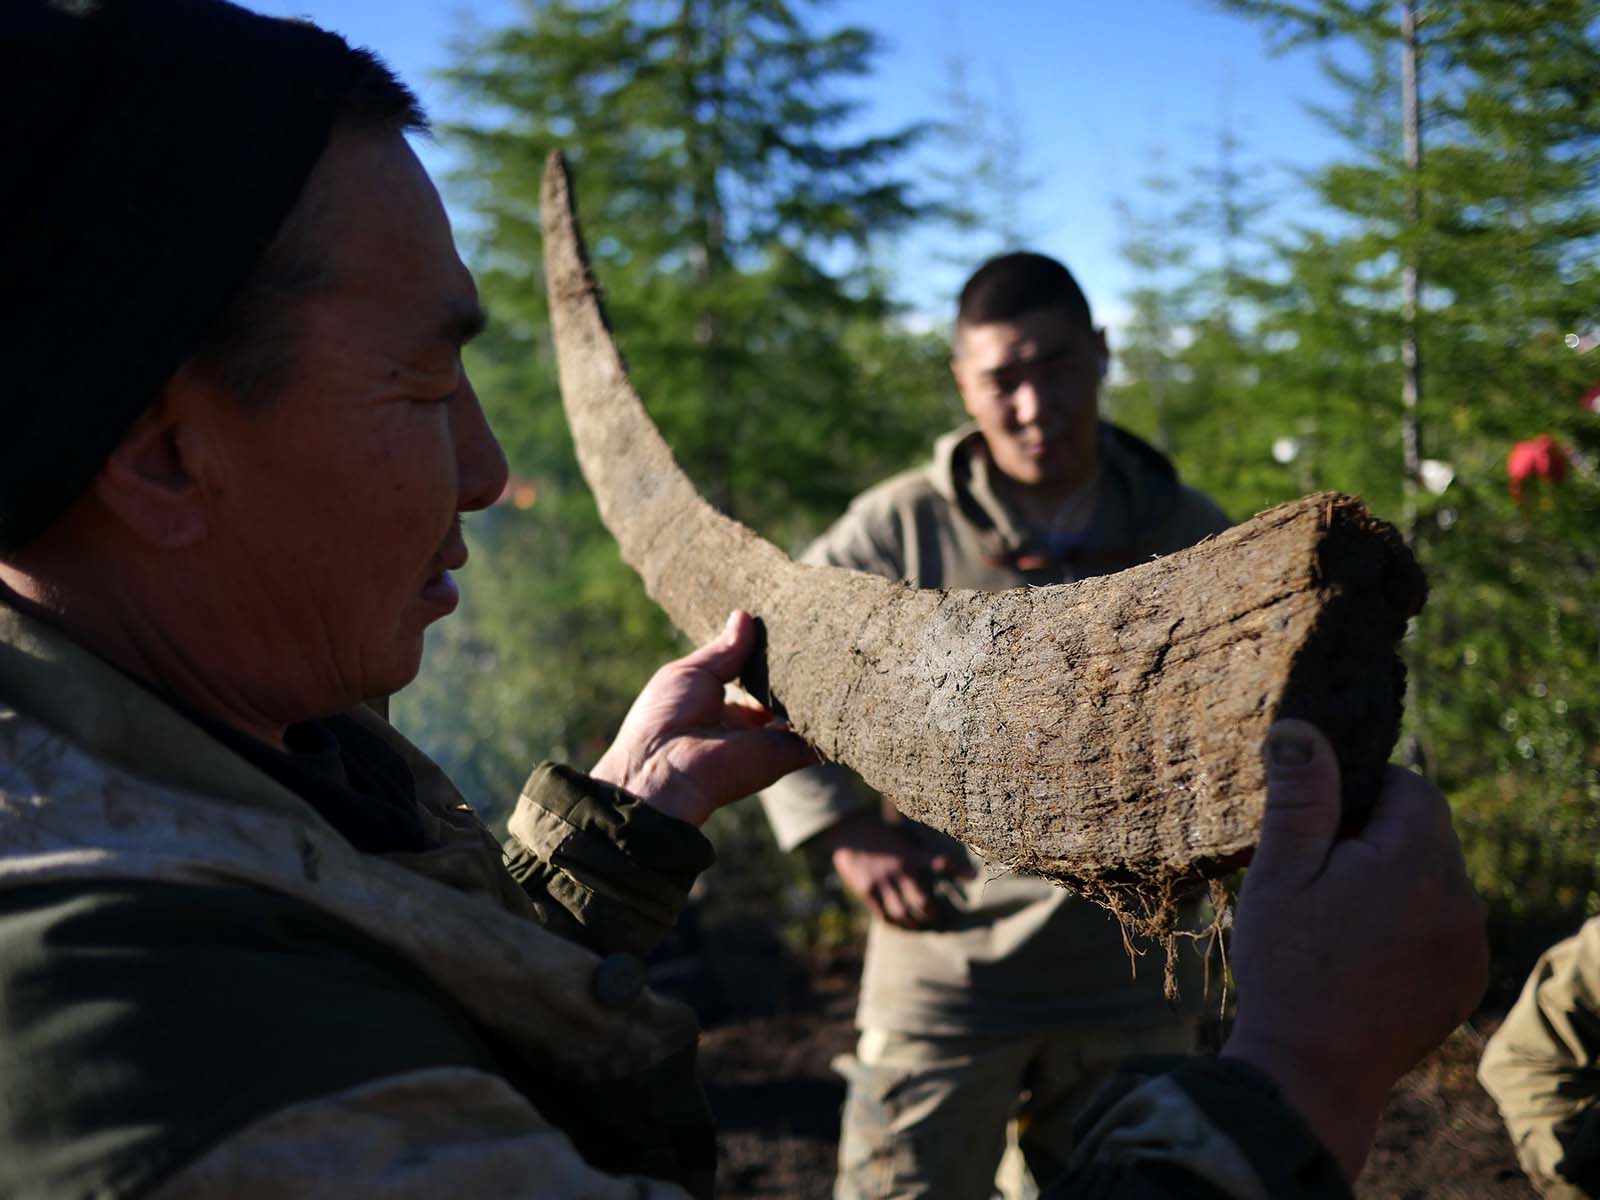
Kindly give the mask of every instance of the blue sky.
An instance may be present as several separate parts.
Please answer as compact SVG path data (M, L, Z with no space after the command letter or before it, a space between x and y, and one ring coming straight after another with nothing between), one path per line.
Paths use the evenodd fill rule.
M1289 171L1317 165L1337 151L1333 139L1304 108L1304 102L1328 99L1329 91L1309 51L1274 57L1262 26L1221 12L1206 0L996 0L985 6L930 0L836 0L818 11L818 24L855 23L877 29L888 41L875 78L862 85L863 129L879 130L942 116L953 51L965 60L973 90L993 101L1005 92L1026 146L1024 168L1037 181L1022 216L1035 245L1072 265L1101 318L1114 325L1130 278L1115 249L1121 232L1113 202L1116 195L1134 196L1157 146L1179 167L1208 158L1225 108L1251 157L1271 166L1279 194L1289 191ZM496 26L517 19L515 0L481 0L471 5L431 0L244 0L262 12L308 17L383 55L436 113L452 111L452 99L433 77L464 30ZM943 318L964 269L935 262L931 242L909 245L894 261L899 291L914 307ZM443 147L423 147L424 160L437 172L448 162ZM936 249L960 259L967 249L946 235ZM988 247L973 245L970 257L980 258ZM1280 215L1294 216L1292 198Z

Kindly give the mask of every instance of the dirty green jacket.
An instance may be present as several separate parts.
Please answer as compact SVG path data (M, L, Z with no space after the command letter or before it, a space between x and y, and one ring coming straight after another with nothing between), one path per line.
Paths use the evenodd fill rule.
M1540 958L1514 1007L1488 1043L1479 1068L1479 1080L1495 1100L1511 1134L1521 1165L1543 1195L1566 1200L1600 1195L1600 1025L1600 917L1586 922L1577 934L1557 944Z
M674 920L690 882L713 857L701 834L565 767L538 768L518 801L505 854L438 770L375 715L357 717L401 756L412 775L429 847L418 854L361 855L305 802L137 684L42 624L0 606L0 1194L15 1200L137 1197L463 1196L684 1198L710 1195L716 1154L709 1113L692 1071L697 1027L691 1010L644 990L641 956Z
M1147 444L1107 423L1100 426L1100 484L1075 527L1055 546L1039 545L995 491L981 434L970 424L938 440L931 463L892 478L862 495L803 555L809 563L849 567L927 587L994 590L1062 583L1116 571L1186 547L1227 527L1229 521L1206 497L1181 483L1169 462ZM1120 929L1107 912L1037 877L1012 875L973 856L975 877L945 892L953 910L947 930L911 931L871 922L857 1025L925 1035L1020 1034L1065 1025L1140 1029L1172 1020L1162 989L1162 963L1146 958L1134 975ZM762 795L763 803L781 846L794 848L858 809L864 789L843 767L825 766L792 775ZM1204 984L1198 956L1187 952L1181 961L1180 993L1191 1012L1200 1002ZM924 826L907 823L913 834L948 852L967 852Z
M17 1200L396 1200L461 1196L524 1200L685 1200L710 1194L713 1151L702 1092L692 1076L695 1023L689 1010L643 989L638 957L667 926L710 849L697 832L565 767L537 768L521 797L502 853L434 765L374 716L358 718L406 761L430 847L407 855L360 854L311 807L145 689L47 627L0 606L0 1195ZM1080 1135L1073 1168L1049 1190L1050 1200L1156 1200L1346 1196L1326 1154L1266 1080L1243 1066L1198 1061L1123 1072Z

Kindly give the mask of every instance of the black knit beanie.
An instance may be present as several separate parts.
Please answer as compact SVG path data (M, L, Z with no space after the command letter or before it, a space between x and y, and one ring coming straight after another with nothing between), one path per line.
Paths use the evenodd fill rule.
M0 552L17 548L41 533L85 491L108 456L163 384L205 336L273 240L327 142L342 98L367 57L310 24L262 17L220 0L3 0L0 4L0 395Z

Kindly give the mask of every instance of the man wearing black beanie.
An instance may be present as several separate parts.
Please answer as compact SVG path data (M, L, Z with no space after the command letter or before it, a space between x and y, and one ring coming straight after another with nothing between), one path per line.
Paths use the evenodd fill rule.
M10 0L0 11L0 109L13 176L4 216L5 435L0 463L0 1196L301 1195L338 1191L578 1195L599 1172L657 1180L662 1195L708 1194L715 1159L710 1124L694 1078L691 1014L642 991L639 958L665 930L711 849L696 827L714 807L810 758L795 735L738 719L711 745L704 728L728 726L722 696L752 638L747 618L661 675L671 694L589 777L557 766L536 770L518 807L508 860L435 767L361 703L415 677L426 625L450 613L466 552L459 516L497 498L506 466L459 358L484 319L434 189L401 135L423 124L413 97L373 57L306 23L267 19L215 0ZM449 1173L464 1141L483 1148L482 1177Z
M423 125L413 97L373 57L306 23L267 19L218 0L8 0L0 9L0 131L12 176L4 191L0 483L0 1195L38 1197L582 1196L676 1198L711 1195L716 1149L694 1068L693 1014L643 988L641 957L668 927L712 850L697 828L717 808L812 760L808 748L762 710L723 698L755 641L751 619L736 612L720 637L659 671L592 773L540 765L522 793L502 850L435 766L361 702L400 689L417 673L425 628L456 607L462 515L492 503L507 470L460 359L484 318L435 191L402 135ZM1325 741L1299 726L1275 787L1237 953L1241 980L1331 910L1344 915L1345 973L1381 997L1389 948L1400 947L1409 978L1435 965L1429 1014L1373 1022L1331 1067L1300 1018L1349 999L1315 953L1301 954L1294 988L1263 981L1231 1056L1180 1076L1123 1077L1051 1195L1342 1195L1386 1086L1482 978L1475 913L1438 795L1407 775L1384 793L1431 817L1385 832L1394 862L1312 875L1297 868L1336 859L1337 777ZM1348 933L1374 904L1390 915L1381 946Z

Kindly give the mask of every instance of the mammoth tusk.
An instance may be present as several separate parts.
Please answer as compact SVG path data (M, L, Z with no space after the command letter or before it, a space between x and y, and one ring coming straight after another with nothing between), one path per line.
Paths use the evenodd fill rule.
M1256 844L1266 789L1258 750L1267 727L1280 715L1308 718L1330 735L1342 764L1347 822L1374 796L1397 735L1405 682L1395 646L1426 595L1424 578L1396 531L1349 496L1321 493L1278 507L1189 550L1115 574L1070 585L991 592L921 590L854 571L803 566L703 501L646 415L611 338L574 216L568 170L558 153L546 165L542 199L546 270L561 389L582 470L624 558L680 629L698 642L713 637L731 608L744 608L765 622L767 682L795 728L827 758L847 765L907 814L968 843L991 859L1105 896L1126 885L1163 885L1226 868Z

